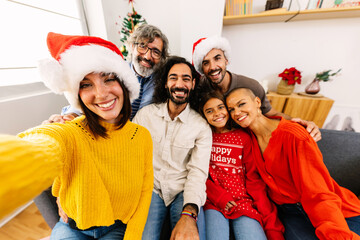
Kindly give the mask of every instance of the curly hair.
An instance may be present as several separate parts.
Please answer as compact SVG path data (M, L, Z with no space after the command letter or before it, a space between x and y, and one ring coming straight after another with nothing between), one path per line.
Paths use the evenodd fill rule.
M165 61L169 54L169 43L167 37L162 33L160 29L152 25L147 24L143 24L136 29L128 40L127 42L128 46L130 46L130 52L129 50L130 56L130 60L131 58L132 52L132 48L131 46L133 46L138 42L144 40L151 43L157 37L161 39L163 43L162 55L161 58L160 63L162 63Z
M171 56L163 63L155 73L154 78L155 82L155 86L153 98L153 103L162 103L166 102L169 98L168 91L165 87L168 79L168 74L170 70L174 65L179 64L186 64L190 68L192 77L195 81L195 85L194 90L190 91L189 99L190 107L197 111L198 106L198 102L196 98L197 94L199 80L199 76L193 65L184 58L177 56Z

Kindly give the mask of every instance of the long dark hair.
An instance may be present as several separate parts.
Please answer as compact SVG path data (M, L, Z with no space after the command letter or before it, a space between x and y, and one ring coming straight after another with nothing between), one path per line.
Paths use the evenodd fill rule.
M196 94L193 94L196 92L199 81L199 76L193 65L190 63L184 58L176 56L172 56L167 59L165 63L159 67L159 68L155 73L154 80L155 78L155 86L153 98L153 102L156 103L163 103L167 101L169 97L168 98L168 93L166 88L165 87L167 82L168 74L170 70L174 65L179 64L186 64L190 69L191 70L192 78L195 79L195 85L194 89L190 95L189 97L189 101L190 107L194 109L195 110L197 110L197 103Z
M99 120L99 116L86 107L82 100L81 99L78 95L79 99L81 108L86 117L84 120L84 124L88 126L95 138L100 137L106 138L109 136L108 135L105 128L100 124ZM129 92L122 81L115 75L116 79L120 85L123 91L123 106L119 114L120 115L121 115L120 121L116 123L117 129L121 129L127 122L130 118L131 112L131 105L130 101Z
M210 99L214 98L218 99L223 102L226 108L226 112L227 110L227 108L224 96L220 91L212 90L213 91L206 92L202 92L200 96L199 94L199 98L198 111L202 117L206 120L207 120L205 115L204 113L204 109L203 109L205 105ZM234 124L232 118L231 119L229 112L229 117L225 127L229 130L230 130L233 128ZM214 131L214 128L211 124L210 126Z

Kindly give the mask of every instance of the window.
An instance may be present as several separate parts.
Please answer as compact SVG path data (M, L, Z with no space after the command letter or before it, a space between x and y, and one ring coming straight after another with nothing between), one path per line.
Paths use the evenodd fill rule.
M64 34L77 35L87 35L87 30L85 22L82 0L0 0L0 30L1 34L0 55L0 86L23 84L36 82L40 81L36 67L38 59L50 58L46 43L46 39L47 33L51 31Z

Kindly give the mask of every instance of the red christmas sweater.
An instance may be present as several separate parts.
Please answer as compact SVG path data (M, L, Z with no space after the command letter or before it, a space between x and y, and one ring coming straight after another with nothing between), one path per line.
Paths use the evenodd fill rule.
M267 188L265 184L258 174L251 152L252 146L252 140L248 133L241 129L237 129L226 133L213 133L213 141L209 172L210 176L206 182L207 190L207 199L203 209L213 209L219 211L228 219L234 219L243 216L247 216L260 222L263 227L268 239L284 239L283 234L284 228L277 216L277 211L275 206L269 199L267 195ZM224 211L226 204L230 201L235 201L237 205L228 211Z

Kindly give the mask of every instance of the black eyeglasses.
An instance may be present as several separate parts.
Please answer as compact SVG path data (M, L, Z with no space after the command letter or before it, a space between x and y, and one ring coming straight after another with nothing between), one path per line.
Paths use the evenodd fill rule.
M151 52L151 56L155 59L160 59L162 54L162 52L155 48L151 48L146 45L143 43L135 43L137 46L137 51L142 54L146 54L148 51L149 49Z

